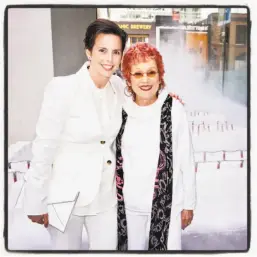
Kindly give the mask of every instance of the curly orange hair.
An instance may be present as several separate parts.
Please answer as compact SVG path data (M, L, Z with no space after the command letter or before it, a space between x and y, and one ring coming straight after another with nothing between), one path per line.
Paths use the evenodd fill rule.
M122 73L124 78L129 82L130 82L131 73L130 75L132 65L137 64L141 62L145 62L151 59L155 60L158 69L161 86L161 89L165 87L164 78L163 80L164 72L164 68L163 59L161 55L157 49L149 44L140 42L133 45L127 50L123 57L122 64Z

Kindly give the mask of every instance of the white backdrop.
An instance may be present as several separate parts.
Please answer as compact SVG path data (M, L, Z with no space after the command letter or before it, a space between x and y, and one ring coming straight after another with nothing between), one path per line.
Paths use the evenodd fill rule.
M21 140L29 141L33 139L35 131L35 127L42 101L44 88L53 76L53 61L52 42L51 19L51 13L49 8L42 9L36 11L32 9L10 9L8 13L8 103L9 107L8 114L8 143L9 145Z

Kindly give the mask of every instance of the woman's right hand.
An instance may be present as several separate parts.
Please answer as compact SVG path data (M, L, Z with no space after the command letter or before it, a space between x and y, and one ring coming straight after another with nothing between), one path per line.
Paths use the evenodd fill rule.
M40 215L28 215L28 217L31 221L35 223L42 224L47 228L49 224L49 222L48 213Z

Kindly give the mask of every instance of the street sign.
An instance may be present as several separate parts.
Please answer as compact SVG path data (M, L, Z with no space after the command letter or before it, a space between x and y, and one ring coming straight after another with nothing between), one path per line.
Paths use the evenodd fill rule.
M231 19L231 8L225 8L225 16L224 14L225 18L224 16L225 20L224 18L225 24L230 23Z
M231 8L219 8L218 13L219 13L218 20L218 26L222 26L226 24L230 23L231 19Z

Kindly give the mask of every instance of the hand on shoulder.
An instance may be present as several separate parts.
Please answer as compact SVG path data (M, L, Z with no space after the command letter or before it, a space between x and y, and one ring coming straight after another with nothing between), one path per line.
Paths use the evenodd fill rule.
M176 99L179 100L182 105L185 105L184 101L179 97L179 95L173 93L169 93L169 94L171 97Z

